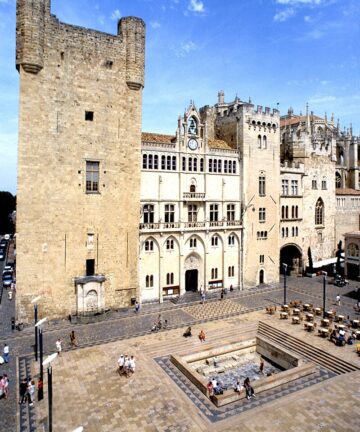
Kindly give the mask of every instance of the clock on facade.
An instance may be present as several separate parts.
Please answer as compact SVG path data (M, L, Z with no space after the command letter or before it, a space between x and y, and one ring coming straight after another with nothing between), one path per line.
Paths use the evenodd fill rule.
M190 140L189 138L188 145L189 149L194 150L196 150L198 148L198 144L196 139L191 138Z

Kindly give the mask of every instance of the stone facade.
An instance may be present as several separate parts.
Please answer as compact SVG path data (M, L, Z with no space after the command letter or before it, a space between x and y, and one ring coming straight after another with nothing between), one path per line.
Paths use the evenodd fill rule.
M142 207L140 230L140 289L142 301L161 300L190 291L208 291L224 288L242 289L264 283L278 282L278 254L270 254L269 250L278 250L279 129L280 121L278 111L256 107L237 98L232 103L225 103L224 95L221 91L218 96L218 103L211 107L207 106L199 110L191 103L184 116L179 118L175 136L144 133L142 147L141 203ZM261 190L258 182L262 177Z
M335 126L333 116L330 120L316 116L306 108L306 115L295 115L291 109L281 119L281 220L280 228L281 246L281 262L287 264L290 272L301 274L310 264L310 256L314 268L321 267L324 262L336 261L335 254L339 240L344 240L344 233L358 227L359 219L359 210L355 198L359 193L358 173L358 162L357 155L358 137L353 136L351 128L341 131L339 123ZM352 204L351 210L340 196L347 195ZM344 213L346 207L346 218Z
M77 291L81 285L75 282L85 276L94 276L89 293L91 301L82 304L104 304L108 308L128 305L131 297L136 297L138 284L138 217L140 209L140 157L142 90L144 82L144 59L145 25L141 19L130 17L120 19L116 36L62 23L50 12L50 0L17 0L17 37L16 64L20 77L17 213L17 308L19 320L30 321L32 313L31 299L41 293L42 309L49 318L75 313L79 308ZM94 275L105 275L100 280Z

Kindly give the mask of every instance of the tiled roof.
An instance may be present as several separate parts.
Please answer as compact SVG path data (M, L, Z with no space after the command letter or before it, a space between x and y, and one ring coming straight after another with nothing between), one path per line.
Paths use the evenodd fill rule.
M336 191L336 195L360 195L360 191L355 189L349 188L337 188Z
M209 139L208 142L208 144L210 148L219 149L234 149L234 147L233 147L226 142L226 141L218 139Z
M167 144L175 142L176 138L174 135L170 135L154 133L144 132L141 134L141 138L142 142L151 142Z
M291 117L281 118L280 125L281 127L298 124L299 123L306 122L306 116L295 116ZM313 120L323 120L322 118L314 115L312 116L310 116L310 121Z

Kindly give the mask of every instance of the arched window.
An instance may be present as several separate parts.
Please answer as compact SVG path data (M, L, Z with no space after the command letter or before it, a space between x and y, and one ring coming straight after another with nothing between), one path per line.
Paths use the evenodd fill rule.
M176 156L172 156L172 170L176 170Z
M352 257L359 257L359 246L354 243L350 243L347 247L347 256Z
M324 204L321 198L319 198L316 204L315 209L315 225L323 225L324 223Z
M171 156L167 156L167 165L166 169L169 170L171 170Z
M259 177L259 196L265 196L266 186L265 179L265 175L261 174Z
M196 185L192 184L191 186L190 184L190 193L195 193L196 191Z
M211 246L218 246L218 236L214 235L211 239Z
M198 167L197 169L197 158L194 158L193 163L193 171L197 171Z
M153 251L154 249L154 244L152 240L146 240L145 243L145 251Z
M147 167L147 154L143 154L143 169L146 169Z
M263 148L266 149L267 147L267 138L264 134L263 139Z
M149 169L153 169L153 156L154 155L150 154L148 156L148 167Z
M202 157L200 160L200 171L203 172L204 170L204 160Z
M258 148L261 149L262 147L262 140L261 135L258 135Z
M166 159L165 155L162 155L161 158L161 169L164 170L166 169Z
M341 188L341 175L337 172L336 171L335 178L335 187L337 188Z
M233 161L232 173L235 174L236 174L236 161Z
M157 171L158 167L158 155L154 155L154 169L156 169Z

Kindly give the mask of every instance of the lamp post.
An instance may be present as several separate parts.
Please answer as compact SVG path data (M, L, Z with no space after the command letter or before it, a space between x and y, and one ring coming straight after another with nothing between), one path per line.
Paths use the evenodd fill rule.
M287 290L286 292L287 288L286 281L286 276L288 265L286 263L282 263L283 268L284 272L284 303L282 304L286 305L287 303Z
M38 361L38 328L36 325L38 321L38 307L37 303L41 296L37 296L30 302L34 304L34 320L35 338L35 343L34 347L35 355L35 361Z
M43 382L43 331L42 326L43 325L47 318L43 318L36 323L35 326L39 331L39 344L40 364L40 380L42 384ZM39 394L38 399L41 400L43 399L43 389L39 387Z
M51 362L57 357L57 353L53 353L46 358L42 364L44 366L48 365L47 371L48 383L48 432L52 432L52 369Z
M326 284L327 272L324 271L322 272L323 276L323 318L325 318L326 300Z

